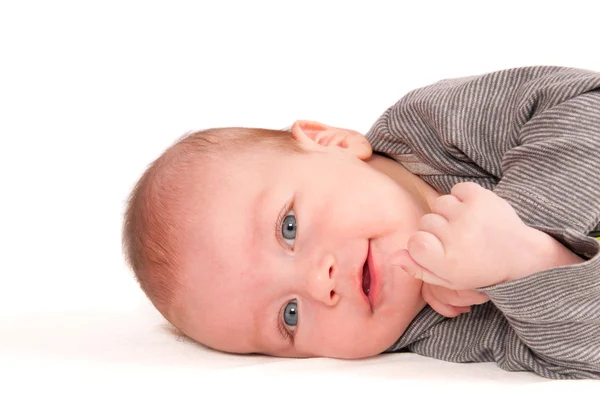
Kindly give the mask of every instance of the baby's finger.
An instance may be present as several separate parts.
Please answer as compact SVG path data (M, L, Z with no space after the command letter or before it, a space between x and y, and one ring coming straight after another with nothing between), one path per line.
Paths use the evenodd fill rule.
M433 274L445 280L449 280L446 277L451 270L446 268L445 249L440 239L431 233L424 231L417 231L408 238L407 245L408 251L412 259L418 264Z
M476 195L485 194L486 189L478 184L474 182L463 182L457 184L453 186L451 190L451 194L456 197L462 202L469 201L475 197Z
M436 285L446 286L450 286L450 283L444 279L439 277L416 262L413 259L407 250L401 250L391 255L387 262L390 265L400 267L411 276L417 279L423 280L424 282Z
M463 208L462 203L456 196L450 195L442 195L433 202L431 210L435 213L443 216L446 220L451 221L457 219L461 213Z
M433 310L437 312L443 316L450 318L456 317L462 314L471 310L471 306L455 306L444 302L438 299L433 292L432 285L424 283L421 291L423 298L430 306Z
M443 216L438 214L432 213L428 213L421 217L419 222L418 229L422 231L431 233L441 241L445 241L449 232L449 223L447 219Z

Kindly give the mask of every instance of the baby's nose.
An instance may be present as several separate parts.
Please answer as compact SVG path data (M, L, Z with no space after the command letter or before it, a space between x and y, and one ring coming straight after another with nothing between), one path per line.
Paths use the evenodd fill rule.
M334 306L339 300L339 295L336 291L336 269L335 258L331 255L325 255L322 259L311 271L308 276L308 289L309 293L315 300L323 302L324 304Z

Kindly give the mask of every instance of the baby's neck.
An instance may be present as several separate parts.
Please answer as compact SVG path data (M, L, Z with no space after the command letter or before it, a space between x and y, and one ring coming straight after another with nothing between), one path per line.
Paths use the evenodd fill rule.
M409 171L398 162L387 157L374 153L370 158L365 161L367 164L391 178L402 187L412 194L415 199L421 204L423 209L426 213L430 213L433 202L440 194L426 182L422 179Z

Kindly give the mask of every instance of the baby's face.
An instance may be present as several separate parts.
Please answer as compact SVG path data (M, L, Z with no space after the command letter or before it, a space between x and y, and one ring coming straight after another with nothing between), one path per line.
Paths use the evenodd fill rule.
M242 353L261 353L279 356L355 358L376 355L393 344L424 305L420 292L421 282L410 277L400 269L386 265L386 258L395 251L404 248L410 233L416 230L419 218L425 213L422 204L407 190L371 165L336 147L326 147L321 150L297 155L265 150L244 154L203 169L210 175L198 190L196 212L187 216L192 226L192 237L184 249L183 322L178 326L189 336L219 350Z

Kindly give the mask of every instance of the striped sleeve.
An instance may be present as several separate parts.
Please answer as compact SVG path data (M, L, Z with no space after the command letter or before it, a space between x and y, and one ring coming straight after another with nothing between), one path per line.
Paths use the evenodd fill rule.
M494 190L496 194L507 199L526 223L554 237L571 250L588 260L580 264L550 269L515 281L481 290L487 293L491 300L504 315L510 325L506 343L506 355L518 361L527 369L550 378L600 378L600 259L598 241L585 235L600 222L600 91L590 91L564 101L535 114L520 128L518 136L519 144L505 153L502 160L503 175ZM577 90L576 83L572 82L570 89Z
M449 193L454 184L465 181L475 181L507 200L525 223L548 234L585 259L584 263L547 270L507 283L480 289L487 293L496 312L488 310L425 326L431 309L427 307L391 349L396 350L405 348L437 358L462 362L494 360L505 370L529 370L548 378L600 378L600 258L598 241L586 235L600 225L600 73L563 67L528 67L501 71L485 75L446 80L411 92L387 110L366 135L376 151L394 158L441 193ZM499 316L504 322L490 322Z
M600 221L600 91L596 90L582 94L563 102L535 115L521 127L518 137L520 144L505 152L502 161L503 175L493 192L508 200L523 220L530 226L551 228L559 232L551 234L563 243L567 243L563 236L564 231L570 230L588 234ZM574 245L569 248L579 254L590 256Z
M478 290L487 293L492 300L482 305L474 306L472 311L455 318L444 318L427 306L413 321L411 325L395 344L390 347L387 352L411 351L422 355L452 362L484 362L495 361L499 367L507 371L530 371L549 379L600 379L600 294L598 282L600 278L600 253L587 261L574 267L559 267L513 281ZM598 250L592 238L585 237L582 243ZM570 236L568 240L576 241L581 240L581 236Z
M548 378L558 379L577 378L591 378L600 379L600 257L598 243L595 239L571 232L566 232L544 228L543 230L551 235L561 235L568 245L594 255L588 261L575 265L554 268L530 275L524 278L478 290L487 293L492 303L497 307L506 319L509 325L502 340L505 361L502 365L509 370L529 370Z

